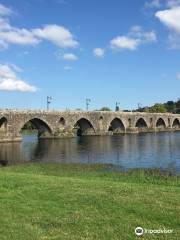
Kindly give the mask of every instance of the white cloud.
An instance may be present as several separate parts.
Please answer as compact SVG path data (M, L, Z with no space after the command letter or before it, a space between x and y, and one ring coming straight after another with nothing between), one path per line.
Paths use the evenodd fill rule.
M0 64L0 90L11 91L31 92L33 92L37 91L37 88L34 86L30 85L21 79L17 76L17 71L20 72L18 71L22 70L15 65L11 64Z
M155 32L153 31L146 32L144 31L143 30L141 26L133 26L130 31L128 35L133 38L135 39L139 39L141 43L154 42L158 39L157 38Z
M39 43L41 41L35 37L32 32L26 29L22 28L22 29L14 27L10 25L8 19L0 18L0 48L6 48L10 45L8 44L25 45L35 45Z
M6 18L4 18L0 17L0 31L9 31L13 29L13 27L9 24L9 20Z
M25 29L20 29L11 27L11 28L7 30L3 29L0 29L0 43L2 47L8 47L9 44L24 45L35 45L39 43L41 41L35 37L29 30Z
M0 4L0 48L3 49L7 48L10 44L23 45L36 45L42 41L42 40L46 40L59 47L64 48L73 48L77 47L79 43L78 42L70 31L64 27L55 24L49 25L45 25L44 27L40 28L30 29L22 28L18 28L11 25L7 16L11 15L12 11L4 6L5 5Z
M74 37L69 30L64 27L56 25L46 25L45 27L41 29L42 28L33 29L32 31L33 35L37 37L38 38L47 40L51 42L59 47L66 48L74 48L78 46L78 42L74 39Z
M170 47L171 48L173 49L180 48L180 6L175 6L175 8L173 4L173 7L169 9L158 11L156 12L155 16L159 19L161 23L167 27L170 31L168 38L168 40ZM172 2L171 3L172 5Z
M129 37L125 36L119 36L111 40L110 44L111 46L111 48L116 49L126 49L133 50L137 49L138 45L140 44L138 39L133 39Z
M180 34L180 7L174 7L170 9L169 9L156 12L155 16L166 26L170 29L174 31L179 34Z
M62 59L68 61L74 61L78 60L78 57L75 55L71 53L65 53L64 55L63 53Z
M13 14L13 11L9 8L5 6L2 4L0 4L0 16L9 16Z
M94 56L99 58L103 58L104 56L105 50L101 48L95 48L93 51Z
M154 42L157 40L155 32L153 31L148 32L144 32L142 28L139 26L133 26L130 31L127 35L124 35L118 36L110 41L110 45L112 49L121 50L126 49L131 50L135 50L142 44L153 42Z
M4 64L7 65L11 68L16 72L22 72L23 71L22 68L21 68L18 66L12 63L7 62L7 63Z

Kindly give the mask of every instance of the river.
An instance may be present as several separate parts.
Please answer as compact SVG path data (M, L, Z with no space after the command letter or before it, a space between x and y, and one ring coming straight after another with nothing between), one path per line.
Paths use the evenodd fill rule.
M164 132L162 133L129 134L114 136L93 136L54 140L50 139L48 140L38 140L36 135L23 135L23 142L9 143L0 143L0 161L1 165L6 165L17 164L27 162L56 163L89 163L91 164L96 163L111 164L119 170L125 170L135 168L155 168L170 171L174 173L180 173L180 132Z

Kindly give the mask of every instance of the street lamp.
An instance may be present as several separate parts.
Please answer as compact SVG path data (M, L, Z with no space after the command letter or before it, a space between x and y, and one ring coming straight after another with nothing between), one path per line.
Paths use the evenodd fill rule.
M142 104L140 103L138 103L138 111L141 107L142 109Z
M120 102L116 102L116 104L115 111L119 111L119 108Z
M47 96L47 112L49 109L49 107L52 101L52 97L51 96Z
M91 99L87 98L86 99L86 111L90 110L89 109L89 105L91 101Z

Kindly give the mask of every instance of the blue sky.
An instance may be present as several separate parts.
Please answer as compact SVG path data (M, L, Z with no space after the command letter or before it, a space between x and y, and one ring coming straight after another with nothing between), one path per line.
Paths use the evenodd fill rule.
M175 100L180 97L180 0L151 0L147 1L139 0L93 0L89 1L79 0L15 0L0 1L0 82L1 108L46 108L46 95L54 97L50 108L57 109L68 109L85 108L85 98L91 98L90 110L98 109L106 105L114 110L116 101L120 102L120 108L125 109L137 108L138 102L144 106L151 105L157 102L164 102L170 100Z

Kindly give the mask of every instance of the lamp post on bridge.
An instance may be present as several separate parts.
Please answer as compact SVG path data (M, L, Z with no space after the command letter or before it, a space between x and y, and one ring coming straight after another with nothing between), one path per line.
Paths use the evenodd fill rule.
M49 109L49 107L52 101L52 97L51 96L47 96L47 112Z
M91 101L91 99L90 98L86 98L86 111L90 110L89 109L89 105Z
M116 104L115 111L119 111L120 107L119 109L120 102L116 102Z
M139 111L142 107L142 104L140 103L138 103L138 109Z

